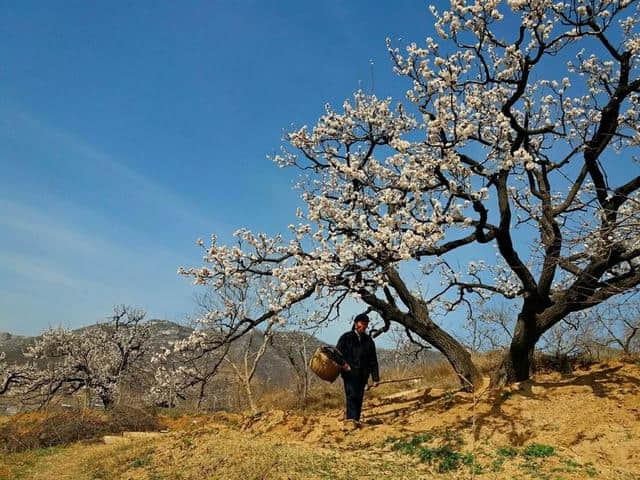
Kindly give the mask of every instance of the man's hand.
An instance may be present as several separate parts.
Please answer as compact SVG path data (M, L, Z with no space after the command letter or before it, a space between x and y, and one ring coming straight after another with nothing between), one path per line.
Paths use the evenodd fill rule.
M345 362L343 366L342 367L343 370L348 372L351 371L351 368L348 363Z
M372 383L371 388L374 388L378 386L380 384L378 383L380 382L376 381Z

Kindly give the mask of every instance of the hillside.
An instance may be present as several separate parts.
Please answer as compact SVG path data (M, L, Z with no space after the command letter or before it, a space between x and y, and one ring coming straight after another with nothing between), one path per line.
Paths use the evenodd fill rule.
M7 361L11 363L23 363L25 359L22 352L34 341L35 337L15 335L7 332L0 332L0 352L5 352Z
M336 478L451 479L456 478L577 480L587 478L626 480L640 480L640 365L632 363L613 362L598 365L566 375L555 373L537 375L533 380L501 390L482 390L475 396L428 387L428 382L418 385L386 385L369 393L365 409L365 427L359 430L345 431L341 421L341 410L329 410L315 415L271 410L254 417L222 414L168 420L170 432L156 437L126 438L112 444L81 444L5 456L0 462L0 478L5 479L197 479L331 479Z

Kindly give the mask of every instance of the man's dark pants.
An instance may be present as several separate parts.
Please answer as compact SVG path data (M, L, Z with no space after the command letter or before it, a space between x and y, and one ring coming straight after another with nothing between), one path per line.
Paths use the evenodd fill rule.
M354 369L349 372L343 372L342 376L343 378L346 401L346 419L349 419L359 421L361 413L364 393L368 375L366 377L360 369Z

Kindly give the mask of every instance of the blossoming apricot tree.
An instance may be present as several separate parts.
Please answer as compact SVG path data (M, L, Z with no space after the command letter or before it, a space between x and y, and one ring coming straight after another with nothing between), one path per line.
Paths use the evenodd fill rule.
M292 240L239 230L236 245L220 246L214 234L205 249L205 266L179 270L201 284L210 284L221 296L224 309L208 313L209 322L218 322L232 315L239 319L223 340L229 342L312 296L330 299L333 309L350 295L357 296L388 323L395 321L442 352L467 385L477 385L481 378L464 347L434 321L434 314L468 305L469 295L499 296L519 307L511 344L493 381L508 382L528 379L532 352L541 335L571 313L591 307L640 284L640 178L635 157L640 141L639 14L636 0L575 0L563 2L548 0L451 0L450 9L439 12L432 8L438 40L428 37L422 46L412 43L402 50L387 41L395 71L408 80L407 102L397 104L360 92L339 111L329 106L313 128L302 127L286 135L289 145L274 159L279 166L300 168L303 205L298 210L299 223L290 226ZM238 315L238 305L226 292L256 284L265 308L256 316ZM403 264L419 265L432 284L443 284L431 297L411 289ZM474 259L464 271L452 266L459 259ZM495 245L496 254L479 244Z
M35 373L26 386L23 397L26 402L33 402L43 405L59 394L72 394L84 389L98 396L106 408L112 405L123 378L135 366L139 364L150 348L151 328L144 320L145 312L123 306L115 308L113 314L107 321L79 330L72 331L60 328L46 330L25 353L37 367Z

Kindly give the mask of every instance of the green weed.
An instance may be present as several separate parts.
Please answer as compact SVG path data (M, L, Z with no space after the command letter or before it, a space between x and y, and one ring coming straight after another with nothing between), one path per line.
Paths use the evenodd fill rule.
M144 456L135 459L130 463L130 467L133 468L139 468L147 466L150 462L151 460L149 456Z
M459 468L461 459L461 454L449 448L440 454L441 460L438 466L438 473L445 473Z
M492 462L491 467L492 471L497 472L502 470L502 467L504 463L505 459L504 457L501 457L496 459Z
M577 462L571 458L566 458L561 460L567 467L572 468L579 468L581 465Z
M524 449L523 454L526 457L532 457L539 458L552 456L555 452L555 448L551 446L543 444L531 444Z
M430 442L434 439L434 434L430 432L426 432L421 434L416 435L411 439L411 443L417 445Z
M418 456L422 462L427 463L431 463L435 457L434 453L434 449L427 447L421 447L418 452Z
M443 405L444 409L448 409L452 407L454 402L454 396L453 392L446 391L443 397Z
M518 455L518 451L516 448L509 446L504 446L506 447L501 447L497 450L497 454L501 457L510 458L512 458Z
M390 437L385 440L385 444L392 443L392 450L411 455L418 452L419 448L423 443L427 443L433 440L434 436L431 432L426 432L424 433L415 435L407 441L399 440L394 437Z

